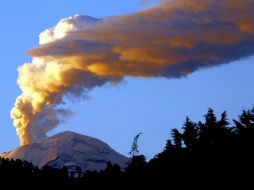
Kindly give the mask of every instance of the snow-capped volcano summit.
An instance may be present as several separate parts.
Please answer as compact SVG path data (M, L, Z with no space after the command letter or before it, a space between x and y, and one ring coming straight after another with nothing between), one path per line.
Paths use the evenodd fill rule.
M27 145L19 147L9 152L4 153L0 155L1 157L17 159L25 160L32 163L37 166L42 167L46 165L56 168L61 168L65 166L70 169L73 167L78 166L85 170L100 170L105 168L108 161L109 161L113 164L117 163L120 167L124 168L128 162L128 158L118 153L111 148L105 143L95 138L83 135L68 131L59 133L41 142Z

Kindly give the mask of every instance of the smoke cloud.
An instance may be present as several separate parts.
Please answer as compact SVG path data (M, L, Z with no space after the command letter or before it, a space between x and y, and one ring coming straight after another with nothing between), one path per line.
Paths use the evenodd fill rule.
M140 77L155 77L178 78L183 77L199 69L219 65L250 56L254 53L254 0L168 0L136 13L99 19L86 16L76 15L62 20L54 27L45 31L40 34L40 47L29 50L28 54L33 58L31 63L27 63L19 67L18 83L23 93L17 99L11 113L20 140L20 144L23 145L39 141L46 137L46 133L55 127L63 120L73 114L68 110L60 109L59 105L63 104L63 97L70 95L79 96L96 87L112 82L120 82L125 76Z

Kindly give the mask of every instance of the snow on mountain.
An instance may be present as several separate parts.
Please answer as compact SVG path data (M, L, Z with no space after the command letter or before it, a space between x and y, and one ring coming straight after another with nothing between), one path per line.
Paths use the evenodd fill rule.
M25 160L32 163L40 168L46 165L56 168L61 168L65 166L70 169L74 167L78 166L82 168L82 170L96 170L98 171L105 168L108 161L109 161L113 164L118 164L122 168L124 168L129 160L128 158L118 153L111 148L105 143L95 138L75 133L73 132L67 131L55 135L39 143L31 144L19 147L9 152L4 153L0 155L1 157L17 159Z

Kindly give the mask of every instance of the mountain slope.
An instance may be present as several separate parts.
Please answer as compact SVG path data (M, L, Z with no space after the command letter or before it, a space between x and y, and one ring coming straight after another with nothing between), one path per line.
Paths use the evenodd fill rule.
M12 151L6 153L0 154L1 157L17 159L25 160L32 163L38 167L42 167L46 165L56 168L61 168L65 166L70 169L76 166L82 167L82 170L98 170L104 169L108 161L114 164L118 164L121 168L125 168L127 161L128 163L128 158L118 153L111 148L105 143L95 138L83 135L68 131L66 131L55 135L39 143L32 144L16 148Z

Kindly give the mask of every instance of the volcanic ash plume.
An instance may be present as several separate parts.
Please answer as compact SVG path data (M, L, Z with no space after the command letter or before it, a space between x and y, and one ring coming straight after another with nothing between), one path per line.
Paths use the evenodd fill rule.
M226 63L252 55L254 51L254 0L249 0L168 0L144 10L133 14L97 19L91 17L77 15L62 20L54 27L45 31L40 34L40 46L28 52L33 58L31 63L25 64L19 67L18 83L23 93L17 99L11 113L20 141L22 145L40 141L46 137L46 133L72 114L69 110L60 109L59 105L63 104L63 97L70 95L80 96L93 88L109 82L117 82L127 76L138 77L156 77L179 78L187 75L199 69Z

